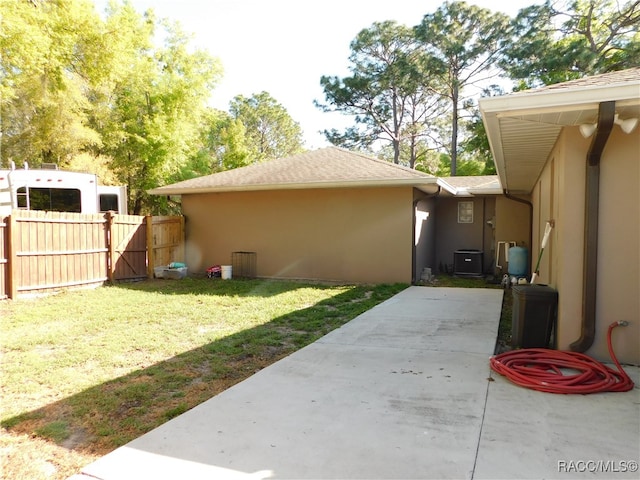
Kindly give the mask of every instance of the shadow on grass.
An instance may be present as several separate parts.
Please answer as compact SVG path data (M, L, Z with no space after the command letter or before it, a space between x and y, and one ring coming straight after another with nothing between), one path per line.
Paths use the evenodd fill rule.
M1 421L2 426L13 432L46 438L66 448L102 455L138 437L252 375L261 369L303 347L406 288L406 284L371 286L354 286L347 291L308 307L273 319L267 323L228 336L185 352L152 365L97 385L43 407ZM169 295L194 294L253 296L270 296L294 288L290 282L270 282L234 280L220 284L204 282L175 281L169 285L165 279L147 282L121 284L114 288L140 289ZM193 290L197 284L200 291Z

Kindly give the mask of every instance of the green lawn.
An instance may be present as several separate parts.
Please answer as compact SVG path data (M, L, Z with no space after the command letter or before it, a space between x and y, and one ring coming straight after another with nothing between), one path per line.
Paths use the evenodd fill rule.
M181 280L157 280L62 293L42 298L0 302L2 399L0 414L3 427L13 432L47 438L65 446L103 453L125 443L189 409L279 359L308 344L407 287L403 284L370 286L334 286L280 281L199 279L188 278Z

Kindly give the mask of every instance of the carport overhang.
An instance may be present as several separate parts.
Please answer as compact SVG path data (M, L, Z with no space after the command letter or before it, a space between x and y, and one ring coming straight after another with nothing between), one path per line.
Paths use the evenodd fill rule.
M437 178L437 183L442 189L443 196L468 197L492 195L499 195L503 193L503 189L498 179L494 175L492 180L477 185L461 186L452 185L450 178ZM472 179L479 177L463 177ZM454 177L458 179L462 177Z
M479 103L480 109L499 178L504 189L511 194L530 194L540 175L563 128L596 123L598 119L598 109L601 102L615 101L616 112L621 119L640 117L640 101L638 97L640 80L621 84L596 85L578 84L574 86L548 87L536 90L480 99Z

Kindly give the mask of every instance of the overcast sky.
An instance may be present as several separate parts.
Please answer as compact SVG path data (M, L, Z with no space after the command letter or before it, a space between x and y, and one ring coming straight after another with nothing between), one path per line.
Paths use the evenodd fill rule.
M434 12L444 2L429 0L325 0L321 1L285 0L129 0L140 14L151 7L158 17L178 21L186 32L193 34L193 45L207 50L221 61L225 76L212 94L211 105L228 112L230 99L240 94L248 97L265 90L286 108L291 117L302 126L307 149L319 148L327 145L323 135L318 132L324 129L342 128L350 123L347 116L323 113L313 105L314 100L325 101L319 82L322 75L348 76L349 44L360 31L378 21L393 20L408 26L418 25L425 14ZM503 2L492 0L469 0L468 3L513 15L526 6L542 0L510 0ZM95 0L96 7L101 13L108 0Z

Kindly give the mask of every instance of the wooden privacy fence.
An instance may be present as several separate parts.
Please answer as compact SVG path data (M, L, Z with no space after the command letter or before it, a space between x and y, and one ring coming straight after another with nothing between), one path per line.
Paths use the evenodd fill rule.
M109 212L105 214L84 214L36 211L14 210L10 216L0 220L0 298L16 298L19 294L43 293L64 288L83 287L99 285L107 281L133 280L153 277L154 267L168 264L174 261L184 261L184 216L144 216L120 215Z

